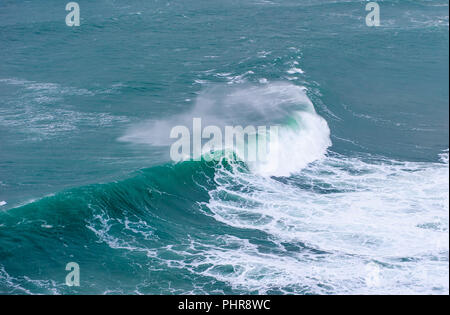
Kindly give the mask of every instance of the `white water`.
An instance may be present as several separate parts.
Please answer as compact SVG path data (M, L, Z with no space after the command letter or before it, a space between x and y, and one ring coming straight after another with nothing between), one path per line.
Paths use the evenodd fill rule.
M245 240L227 238L226 242L234 243L239 249L230 251L217 248L206 251L205 256L216 266L232 264L237 272L230 274L217 273L210 270L204 272L239 289L254 290L263 293L275 288L297 288L295 292L324 293L350 293L449 294L449 270L448 265L449 243L449 176L448 153L441 155L442 163L421 163L386 161L365 162L360 159L352 159L336 155L311 164L299 174L286 183L258 175L220 169L216 174L217 189L210 192L211 201L207 204L215 219L228 225L240 228L265 231L285 255L264 253L255 245ZM312 254L309 250L289 251L285 245L298 246L304 244L309 248L320 250L323 254ZM298 187L295 183L305 183L305 187Z

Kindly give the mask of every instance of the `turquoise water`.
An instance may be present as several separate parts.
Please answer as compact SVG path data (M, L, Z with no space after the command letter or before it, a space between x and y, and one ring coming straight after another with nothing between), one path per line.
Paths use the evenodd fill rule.
M170 1L78 1L81 9L81 27L65 26L65 2L48 0L30 2L2 0L0 4L0 235L0 293L23 294L140 294L288 294L449 293L449 215L448 148L449 50L448 3L444 1L380 1L381 27L366 27L365 1L286 0ZM216 124L282 125L277 168L223 159L218 162L191 161L171 163L167 138L170 128L182 119L205 116ZM67 262L80 264L81 286L65 286Z

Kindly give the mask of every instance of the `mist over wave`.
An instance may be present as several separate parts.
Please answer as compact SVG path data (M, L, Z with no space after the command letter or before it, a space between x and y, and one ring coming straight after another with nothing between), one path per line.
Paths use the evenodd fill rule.
M324 157L327 149L331 144L329 127L324 119L317 114L312 103L306 94L305 88L290 83L276 82L257 86L248 84L224 85L217 85L206 89L198 96L192 109L184 113L161 120L151 120L130 128L126 134L118 139L122 141L160 146L168 146L176 140L169 138L171 129L177 126L184 126L190 129L191 136L193 132L192 127L194 118L201 118L202 127L217 126L224 132L226 126L255 126L253 127L264 126L268 129L272 126L280 126L279 133L277 139L270 139L270 148L264 161L253 162L249 163L251 169L261 175L273 175L286 176L299 171L309 163ZM239 156L245 156L242 152L236 152Z

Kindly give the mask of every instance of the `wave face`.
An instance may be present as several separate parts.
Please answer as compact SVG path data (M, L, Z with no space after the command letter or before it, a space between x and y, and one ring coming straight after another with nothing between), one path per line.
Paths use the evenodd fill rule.
M381 2L381 27L371 29L364 24L366 12L362 1L285 0L171 1L131 1L125 6L109 0L81 4L82 26L68 31L59 7L50 4L29 2L3 3L0 12L0 178L0 294L449 294L448 17L447 1L418 1L391 0ZM191 127L193 118L202 117L202 126L278 126L279 133L265 161L245 162L240 151L219 155L219 160L172 162L169 157L170 131L176 124ZM68 287L65 283L69 261L80 265L80 287Z
M389 161L368 161L331 154L324 159L310 164L299 174L289 177L266 177L251 172L243 163L231 164L224 160L218 163L186 162L143 170L130 179L115 183L83 187L43 199L2 215L0 234L2 241L0 279L3 293L101 293L188 294L192 293L329 294L385 293L442 294L448 293L448 185L449 163L420 163ZM68 259L79 262L85 285L77 289L70 289L57 279L64 279L64 265ZM23 257L23 263L17 264L17 257Z

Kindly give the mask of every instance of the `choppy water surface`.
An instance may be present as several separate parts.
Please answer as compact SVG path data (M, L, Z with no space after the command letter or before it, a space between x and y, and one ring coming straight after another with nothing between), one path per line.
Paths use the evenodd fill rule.
M4 0L0 4L0 244L0 293L21 294L114 293L149 294L445 294L449 294L448 33L448 3L444 1L380 1L381 27L366 27L365 1L284 0L194 1L80 1L81 27L66 27L64 6L58 1L25 2ZM206 123L217 125L280 125L279 145L266 162L246 163L229 160L170 162L168 134L174 125L188 123L194 117L202 117ZM80 287L65 286L67 262L78 262L82 274Z

